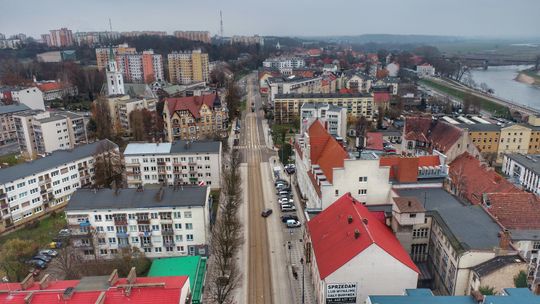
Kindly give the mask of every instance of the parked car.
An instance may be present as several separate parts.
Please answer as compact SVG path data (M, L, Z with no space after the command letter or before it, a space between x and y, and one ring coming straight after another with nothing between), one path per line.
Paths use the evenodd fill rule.
M295 169L293 168L286 168L285 171L288 175L291 175L295 173Z
M58 252L54 250L48 249L43 249L39 251L38 254L47 256L52 257L56 257L58 254Z
M284 195L288 195L292 197L293 197L293 196L292 192L288 191L278 191L277 194L279 196Z
M71 235L71 234L69 230L70 229L61 229L58 234L59 237L67 237Z
M280 183L288 184L288 181L287 181L283 179L276 179L275 183L273 184L276 186Z
M37 259L32 259L28 261L27 260L27 265L28 264L40 269L44 269L47 268L47 263L44 262L44 261Z
M285 205L285 204L281 206L281 211L284 212L295 211L296 209L294 205Z
M301 223L297 220L296 220L291 219L287 220L286 224L287 228L296 228L301 226Z
M272 209L266 208L268 209L264 209L261 213L261 216L265 218L272 214Z
M285 223L289 220L294 220L298 221L299 220L297 216L295 215L289 214L291 215L285 215L281 216L281 219L283 223Z
M278 199L278 203L283 204L285 203L294 204L294 200L291 198L283 197L285 198L282 198Z
M289 184L285 183L279 183L278 185L277 183L276 189L279 190L280 190L288 188L290 189L290 188Z
M38 254L33 257L33 259L36 259L41 260L47 263L51 261L52 259L51 257L43 255Z
M49 243L49 248L53 249L57 249L62 248L63 244L63 242L58 240L53 240L53 242Z

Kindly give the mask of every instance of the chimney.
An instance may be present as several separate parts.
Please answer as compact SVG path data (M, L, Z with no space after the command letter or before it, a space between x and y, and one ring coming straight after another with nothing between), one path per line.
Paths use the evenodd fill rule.
M360 231L357 229L355 229L354 234L355 239L358 239L360 236Z
M114 286L118 280L118 273L117 269L114 269L110 276L109 275L108 282L109 286Z
M34 278L32 273L29 273L23 280L20 284L22 290L26 290L29 288L33 286L34 282Z
M75 291L75 288L73 287L69 287L65 289L62 295L62 299L64 300L68 300L71 299Z
M353 219L352 215L349 215L347 220L350 225L353 221Z
M509 233L508 229L503 229L503 231L499 232L499 246L501 250L508 250L510 247L510 231Z
M102 291L98 297L95 302L95 304L103 304L105 301L106 296L106 292L104 291Z
M412 203L409 199L408 203L408 207L411 207Z
M25 304L30 304L32 300L33 296L33 294L35 293L31 292L25 296L24 301Z

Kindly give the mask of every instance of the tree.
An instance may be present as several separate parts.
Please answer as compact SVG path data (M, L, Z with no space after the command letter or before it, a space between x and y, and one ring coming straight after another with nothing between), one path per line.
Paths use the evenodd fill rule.
M115 148L114 144L109 141L103 141L96 149L94 156L95 160L95 177L94 186L99 187L105 187L110 188L114 186L119 188L122 184L122 176L123 170L120 157Z
M234 149L230 156L225 162L223 173L222 193L218 217L212 229L212 236L211 249L213 253L211 263L209 263L208 295L212 302L222 304L228 304L232 303L234 299L233 294L240 282L241 276L237 263L236 257L243 241L242 226L238 217L238 211L242 201L241 179L239 170L240 160L238 152Z
M483 158L488 164L489 166L493 166L497 159L497 153L495 152L484 152L482 153L481 153Z
M384 69L381 69L376 72L376 78L378 79L382 79L388 76L389 74L388 70Z
M27 276L30 266L26 264L26 261L30 259L37 249L37 245L29 240L23 240L16 238L8 240L4 243L0 251L0 267L11 282L19 282Z
M151 112L146 109L138 109L131 112L129 116L130 124L132 135L133 140L138 141L145 141L149 140L154 132L153 126L155 125L154 120L154 116Z
M227 82L226 89L226 93L225 102L226 102L229 114L229 118L232 120L237 117L240 113L240 100L242 95L240 89L234 81L231 80Z
M116 255L112 261L112 268L118 270L119 276L127 276L132 267L136 267L137 275L141 275L147 272L151 265L151 261L145 256L144 252L142 252L136 247L128 247L120 250L120 252Z
M515 276L514 277L514 283L516 288L528 288L527 275L525 271L521 271Z
M95 134L97 139L108 139L113 137L113 127L112 116L110 110L109 103L105 97L100 96L93 104L92 117L95 122L96 130Z
M212 83L216 85L216 87L220 88L224 86L226 83L226 77L223 66L219 66L215 68L214 68L210 74L210 78L211 82Z
M494 295L495 293L495 288L490 286L480 286L478 291L483 295Z
M80 272L81 265L83 262L82 258L80 254L72 245L69 240L65 246L57 250L58 254L54 261L57 268L63 275L65 279L70 280L75 279L79 279L81 275Z

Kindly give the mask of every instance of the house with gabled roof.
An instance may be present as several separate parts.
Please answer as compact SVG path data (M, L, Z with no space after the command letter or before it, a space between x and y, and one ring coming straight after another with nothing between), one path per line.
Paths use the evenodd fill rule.
M167 140L171 142L174 140L197 140L226 134L228 122L228 111L218 95L218 93L199 96L193 96L177 98L166 98L163 113L164 128Z
M330 206L307 222L306 243L308 250L306 262L311 272L317 303L363 303L370 294L393 295L401 295L405 289L417 287L419 270L390 229L380 221L359 201L354 198L349 192L339 198Z

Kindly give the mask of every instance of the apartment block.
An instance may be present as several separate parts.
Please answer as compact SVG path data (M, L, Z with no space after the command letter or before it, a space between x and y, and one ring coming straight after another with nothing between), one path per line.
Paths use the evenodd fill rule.
M118 146L109 140L103 140L82 146L70 150L56 151L45 157L10 167L0 169L0 208L1 212L0 233L21 226L46 214L64 207L75 190L81 187L92 185L94 178L94 169L95 161L105 152L111 152L119 156Z
M330 104L334 106L346 108L347 114L356 117L364 117L369 120L373 118L374 110L374 103L373 96L371 95L359 93L351 94L336 94L333 93L329 94L277 94L274 99L274 121L277 123L291 123L295 118L299 118L302 105L306 103L321 104Z
M51 30L50 29L49 34L42 35L42 38L46 44L50 47L58 47L60 48L74 45L73 35L72 31L66 28L62 28L60 29L55 30Z
M268 88L268 99L270 103L274 102L276 95L281 94L297 94L318 93L322 93L322 77L307 77L291 75L292 76L271 77L266 79L266 83Z
M176 185L197 185L200 183L204 184L213 189L220 189L222 157L221 159L222 146L220 141L176 141L172 143L129 143L123 153L125 162L128 187L138 187L152 184L173 186Z
M532 155L514 154L505 154L503 159L502 168L503 173L509 177L512 182L519 185L524 189L532 192L540 196L540 155L536 154Z
M57 150L63 150L72 149L77 146L88 142L86 127L86 122L83 116L70 112L59 111L57 112L48 112L32 110L15 114L13 117L15 128L21 152L30 157L40 154L50 153Z
M206 43L211 43L210 31L174 31L173 34L175 37L189 40L194 41L198 41Z
M322 104L306 103L301 106L300 121L300 134L303 134L315 120L319 120L325 127L330 135L344 138L348 135L346 134L347 120L347 113L346 108L336 106L329 104Z
M102 70L106 68L108 64L110 53L110 48L96 48L95 50L96 54L96 58L98 70ZM131 47L127 44L121 44L116 46L112 47L114 58L117 56L129 55L138 54L135 48Z
M131 128L130 115L133 111L145 109L155 114L156 108L156 104L158 100L155 98L139 98L141 97L133 98L128 95L122 95L120 96L108 97L108 101L110 110L111 118L114 123L117 132L125 134L131 134Z
M272 58L266 59L263 63L263 67L268 68L273 68L281 70L281 69L286 68L291 68L296 69L301 68L305 66L305 61L303 58L299 57L275 57L277 58Z
M173 83L182 84L189 84L193 82L209 82L209 58L207 53L204 53L199 49L191 51L183 52L174 52L168 55L169 82Z
M8 105L0 106L0 148L5 148L9 146L17 147L18 151L18 146L17 134L13 117L13 115L29 110L29 108L23 104L15 104L13 105Z
M228 114L225 106L217 94L207 95L165 99L165 104L163 112L164 129L167 140L171 142L174 140L198 140L206 138L212 138L216 136L225 136L228 128Z
M115 59L117 63L118 69L123 75L126 82L139 83L151 83L155 81L164 81L164 71L163 67L162 56L153 52L153 50L146 50L141 53L131 54L116 55Z
M153 189L147 189L142 187L135 189L78 189L71 197L70 202L65 211L68 224L71 231L73 246L81 251L83 256L98 256L102 258L112 258L123 248L136 247L148 257L153 258L192 255L207 255L208 251L210 212L211 200L209 196L210 188L202 186L193 187L165 187Z

